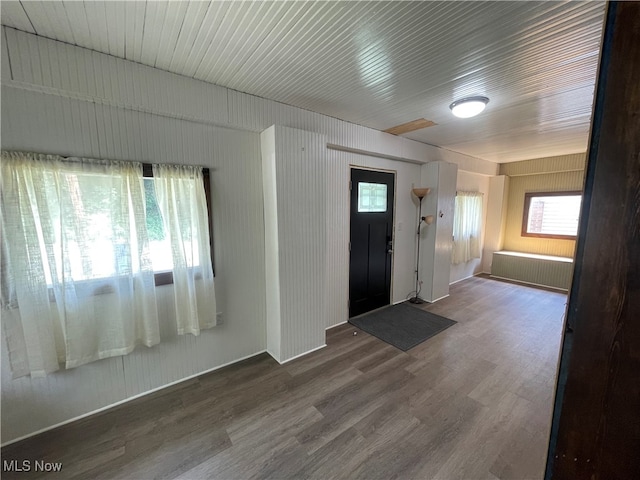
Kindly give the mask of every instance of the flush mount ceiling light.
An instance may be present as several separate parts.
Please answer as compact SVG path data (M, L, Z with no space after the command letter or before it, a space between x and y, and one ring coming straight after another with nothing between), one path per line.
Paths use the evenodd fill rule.
M482 112L485 108L487 103L489 102L489 98L481 96L474 96L461 99L453 102L449 107L454 115L460 118L467 118L475 116Z

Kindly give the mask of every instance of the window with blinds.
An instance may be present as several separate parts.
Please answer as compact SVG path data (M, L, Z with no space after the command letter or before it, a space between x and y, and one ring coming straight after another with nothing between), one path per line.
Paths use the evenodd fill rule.
M573 192L548 192L526 193L525 197L522 230L522 236L564 239L576 239L582 199L582 192L571 191Z

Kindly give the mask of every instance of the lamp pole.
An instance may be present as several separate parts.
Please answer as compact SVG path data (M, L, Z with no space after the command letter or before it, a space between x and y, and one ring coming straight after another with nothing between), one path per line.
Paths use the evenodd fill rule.
M420 229L422 221L421 209L422 203L424 196L419 196L419 220L417 228L417 248L416 271L416 283L415 296L409 299L409 302L415 304L421 304L425 302L419 296L419 266L420 244Z

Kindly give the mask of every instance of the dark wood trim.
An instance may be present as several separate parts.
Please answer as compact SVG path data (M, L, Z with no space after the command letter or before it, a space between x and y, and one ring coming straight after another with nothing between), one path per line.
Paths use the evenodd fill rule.
M610 2L607 6L607 16L601 53L585 180L585 190L576 253L575 271L567 309L567 327L563 340L546 472L546 479L640 479L640 239L640 86L640 2Z
M541 192L525 192L525 196L529 195L530 196L569 196L582 195L584 191L578 190L574 190L572 191L555 191L549 192L545 191Z
M143 177L149 178L153 178L153 169L152 164L147 163L143 163L142 165L143 169Z
M567 240L571 240L575 241L577 237L576 236L566 235L548 234L544 234L522 233L522 235L520 236L526 237L537 238L548 239Z
M212 268L215 277L214 245L213 228L212 201L211 196L211 185L209 169L207 168L203 168L203 177L205 194L208 214L209 236L210 257L212 262Z
M142 163L143 171L143 177L151 178L154 176L153 173L153 165L148 163ZM209 177L210 175L210 169L206 167L202 167L202 172L204 177Z
M161 272L155 273L155 285L158 286L173 284L173 274L170 270L166 272Z
M552 239L558 239L575 240L577 236L569 235L545 234L527 232L527 228L529 216L529 209L531 200L533 197L548 196L568 196L583 195L583 191L555 191L553 192L526 192L525 195L523 211L523 217L521 231L521 236L526 237L530 237Z

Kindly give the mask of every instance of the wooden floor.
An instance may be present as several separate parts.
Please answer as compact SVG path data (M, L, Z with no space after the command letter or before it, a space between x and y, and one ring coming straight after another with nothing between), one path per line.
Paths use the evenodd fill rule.
M169 478L196 479L303 478L542 479L547 446L558 352L566 295L478 277L452 285L450 297L423 308L458 321L454 326L405 353L347 324L328 331L326 348L281 366L266 354L136 400L116 408L2 449L3 460L24 459L62 462L62 473L47 475L53 478ZM28 478L38 476L31 473L3 473L3 478Z

